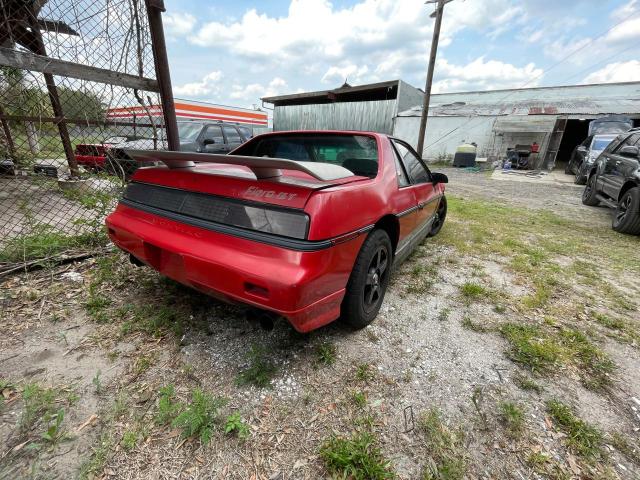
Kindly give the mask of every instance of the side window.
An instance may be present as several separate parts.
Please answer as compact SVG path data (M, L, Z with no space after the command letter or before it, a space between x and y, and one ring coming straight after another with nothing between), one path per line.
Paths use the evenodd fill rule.
M403 167L397 154L394 156L398 182L399 187L404 187L409 185L409 182Z
M207 126L203 135L202 140L204 143L204 140L213 140L217 144L224 144L224 139L222 134L222 130L220 126L213 126L209 125L211 126Z
M411 150L401 143L394 141L393 142L399 154L406 169L408 175L412 183L426 183L430 181L430 178L428 172L422 163L418 158Z
M224 126L223 129L228 143L232 144L233 143L242 143L243 141L235 127L231 126Z
M594 137L592 136L590 136L586 138L581 145L585 147L589 148L591 144Z
M629 136L617 146L614 153L617 153L622 147L631 145L632 146L636 144L640 138L640 133L635 133Z
M246 127L238 127L238 129L244 141L245 141L251 138L252 137L252 133L250 129Z

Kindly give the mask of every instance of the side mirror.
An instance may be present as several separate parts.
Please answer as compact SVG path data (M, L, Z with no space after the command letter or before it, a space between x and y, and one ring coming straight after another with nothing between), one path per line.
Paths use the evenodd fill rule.
M440 173L432 172L431 176L432 182L434 185L440 183L448 183L448 179L447 175Z
M636 146L635 146L628 145L621 148L619 153L621 156L634 158L638 158L638 157L640 153L640 149Z
M216 143L214 139L208 138L203 140L203 144L204 146L211 145Z

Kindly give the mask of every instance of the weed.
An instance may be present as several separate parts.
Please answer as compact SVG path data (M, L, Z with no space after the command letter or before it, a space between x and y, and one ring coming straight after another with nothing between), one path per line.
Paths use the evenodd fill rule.
M592 458L599 456L601 452L602 434L594 427L575 416L571 408L567 405L557 400L552 400L547 402L547 412L551 417L567 435L567 445L577 454L583 457Z
M138 441L138 432L134 430L127 430L123 435L121 442L122 447L126 450L129 451L133 450L136 446Z
M486 296L488 292L483 286L477 283L473 282L465 282L460 288L462 294L466 299L471 300L476 300L483 296Z
M352 394L351 398L354 404L359 407L362 408L366 407L367 402L367 398L365 393L361 391L353 391Z
M462 324L463 328L479 333L484 333L489 331L488 327L479 323L475 322L467 315L465 315L462 320Z
M107 461L109 453L113 445L113 440L109 432L104 432L99 439L97 443L97 447L93 450L92 456L81 465L79 473L79 478L83 480L93 479L101 474Z
M515 382L521 389L529 391L533 391L537 393L541 393L543 389L540 385L531 379L524 375L519 374L514 377Z
M496 313L503 314L506 312L506 308L504 305L500 304L496 304L495 306L494 304L494 310Z
M89 288L89 296L84 306L90 316L98 323L106 323L110 320L105 311L112 303L110 299L102 295L95 292L95 288Z
M51 388L43 388L36 384L28 384L24 386L23 394L24 408L19 423L21 432L25 433L31 429L40 418L41 416L52 415L56 412L55 405L57 392Z
M95 388L95 394L100 395L102 391L102 385L100 375L101 377L101 372L102 371L98 370L92 380L92 382Z
M249 435L250 431L248 426L242 419L239 412L235 412L230 415L227 418L224 429L226 434L236 433L238 437L242 439L246 439Z
M462 450L463 437L462 432L451 429L444 424L439 411L434 408L425 413L420 420L420 426L425 436L429 458L423 476L423 480L462 480L465 476L467 460Z
M526 461L527 465L531 467L534 471L538 473L542 473L544 466L548 463L549 459L548 455L541 452L532 452L527 456Z
M503 402L499 404L500 413L500 417L506 426L511 436L516 437L522 433L524 429L524 412L520 406L512 402Z
M394 478L395 474L391 470L390 462L384 458L372 433L368 432L357 432L348 437L332 437L321 446L320 455L330 472L343 478L349 478L355 480L381 480Z
M447 321L451 312L451 310L449 307L445 307L439 312L438 316L438 320L442 322Z
M276 366L268 357L265 349L254 345L248 354L249 366L238 375L237 379L237 383L241 385L251 384L261 388L269 387L273 378L276 374L278 370Z
M640 464L640 448L636 447L635 449L624 436L617 432L614 432L611 436L610 440L610 444L617 450L624 455L630 460L636 463L636 464Z
M316 356L318 363L326 365L331 365L335 363L336 359L336 347L332 344L328 342L324 342L316 346Z
M158 410L154 418L155 422L159 425L165 425L171 423L178 414L180 407L175 401L175 390L173 384L160 388L159 395Z
M207 445L211 440L217 418L219 408L225 404L225 399L214 397L200 389L196 389L192 391L192 399L191 403L185 405L183 409L171 423L172 427L177 428L182 428L182 437L198 437L203 444Z
M65 435L61 428L61 425L64 420L64 409L60 408L56 413L50 415L48 414L45 415L45 421L48 425L47 424L47 429L42 435L42 439L49 443L54 444L58 442Z
M117 350L113 350L109 352L108 351L107 358L108 358L110 362L114 363L119 356L119 352Z
M624 330L626 326L624 322L620 319L612 318L604 314L600 313L594 313L593 317L599 324L613 330Z
M357 366L355 375L357 380L365 382L368 382L373 380L375 376L375 373L370 364L366 363L362 363Z
M140 375L146 371L151 367L152 361L151 357L146 355L139 355L136 359L133 370L136 376Z

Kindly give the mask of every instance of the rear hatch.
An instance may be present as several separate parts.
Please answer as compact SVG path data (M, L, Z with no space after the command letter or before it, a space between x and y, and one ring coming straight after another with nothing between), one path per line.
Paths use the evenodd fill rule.
M241 166L216 164L199 164L195 167L182 169L170 169L166 167L144 168L137 170L134 178L125 191L122 202L128 206L189 223L206 222L298 239L306 239L309 226L309 217L303 210L309 198L315 191L333 186L360 181L364 178L354 176L328 181L318 180L302 172L283 170L280 177L258 180L250 170Z

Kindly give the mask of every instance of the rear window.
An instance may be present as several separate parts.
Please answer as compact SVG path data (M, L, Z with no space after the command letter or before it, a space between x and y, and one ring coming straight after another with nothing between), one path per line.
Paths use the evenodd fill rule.
M279 135L277 136L268 136L246 144L233 152L237 155L245 155L262 157L279 158L300 161L328 163L342 166L357 175L375 177L378 169L378 153L376 139L363 135Z

